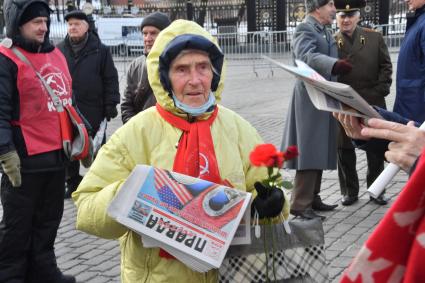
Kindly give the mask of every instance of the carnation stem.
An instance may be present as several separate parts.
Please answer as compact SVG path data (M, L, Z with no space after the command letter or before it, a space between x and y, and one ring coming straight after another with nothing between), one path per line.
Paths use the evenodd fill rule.
M278 281L277 280L275 265L275 253L276 249L275 245L274 232L272 222L270 218L269 222L270 221L271 236L272 242L272 264L274 279L274 281Z
M267 186L273 186L273 184L270 184L272 179L273 171L273 167L267 167L268 175L268 182Z
M267 245L266 240L266 233L267 227L264 227L266 229L263 229L263 240L265 256L266 266L266 282L269 282L269 275L268 277L269 272L269 268L268 253ZM267 226L267 222L266 225Z

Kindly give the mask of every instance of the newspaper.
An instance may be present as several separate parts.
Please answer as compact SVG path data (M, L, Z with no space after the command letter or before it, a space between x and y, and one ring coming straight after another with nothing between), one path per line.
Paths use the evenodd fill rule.
M320 110L342 113L363 118L378 118L383 119L383 117L375 110L354 90L348 85L341 83L328 81L302 61L295 60L297 66L292 66L283 64L266 56L263 57L294 75L299 79L303 81L307 90L309 96L313 104ZM381 195L385 188L397 173L400 169L397 165L390 163L369 188L368 191L371 196L375 198ZM425 131L425 121L419 128Z
M237 244L250 243L250 222L248 208L252 194L181 174L145 165L137 165L125 182L108 208L108 215L117 221L140 234L145 247L159 247L166 251L194 270L201 273L220 266L232 241ZM238 229L238 234L234 241L234 236Z
M105 133L106 132L107 120L108 119L104 118L99 127L98 131L97 131L93 140L93 152L94 156L96 156L101 146L104 139Z
M313 104L317 109L332 112L338 112L364 118L382 118L380 114L371 106L353 89L348 85L337 82L328 81L318 73L303 62L299 60L295 60L297 66L292 66L281 63L266 56L263 57L285 70L294 75L299 79L303 81L309 96Z

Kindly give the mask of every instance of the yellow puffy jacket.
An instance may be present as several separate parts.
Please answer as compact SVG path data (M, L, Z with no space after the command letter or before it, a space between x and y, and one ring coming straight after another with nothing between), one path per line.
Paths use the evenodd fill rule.
M78 209L77 220L77 229L106 239L119 239L121 250L121 278L123 283L148 282L217 282L217 271L213 270L206 273L200 273L193 271L176 259L167 259L159 257L159 248L144 248L139 235L110 218L106 212L109 204L133 169L138 164L147 164L171 170L176 152L176 145L182 132L168 123L160 116L154 106L140 113L128 121L124 126L117 130L99 152L98 156L73 196ZM266 168L250 166L249 154L253 147L262 141L255 129L238 115L225 107L219 106L218 115L211 127L211 133L221 178L229 180L237 189L254 192L253 187L254 182L266 178ZM148 59L148 69L149 79L158 102L162 106L169 111L177 113L170 98L159 82L158 63L158 58L149 61L152 54L160 54L168 42L178 34L187 33L201 34L214 42L214 39L199 26L194 23L181 20L177 20L160 34L157 39ZM222 89L222 81L215 95L218 99ZM285 203L285 215L288 215L288 203Z

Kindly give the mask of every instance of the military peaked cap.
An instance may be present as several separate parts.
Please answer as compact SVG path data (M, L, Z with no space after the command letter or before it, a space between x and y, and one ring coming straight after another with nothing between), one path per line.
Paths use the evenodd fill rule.
M348 12L357 11L366 6L366 1L364 0L334 0L334 2L337 12Z

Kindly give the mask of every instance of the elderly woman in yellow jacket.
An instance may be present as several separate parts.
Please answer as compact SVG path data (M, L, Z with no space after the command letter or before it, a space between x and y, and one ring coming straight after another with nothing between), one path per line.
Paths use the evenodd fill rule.
M191 270L178 260L162 257L158 248L143 248L140 236L112 219L106 213L109 204L133 169L138 164L145 164L190 175L218 183L230 184L236 189L254 192L254 182L267 178L266 168L251 166L249 159L249 152L262 141L255 129L246 121L229 109L217 104L223 88L224 68L224 57L214 38L196 23L178 19L160 33L147 59L149 80L157 100L157 105L139 113L118 130L101 149L94 163L73 196L78 208L77 228L91 234L104 238L119 239L121 248L121 277L123 283L146 282L214 282L218 280L216 270L200 273ZM288 215L288 205L284 205L283 215Z

